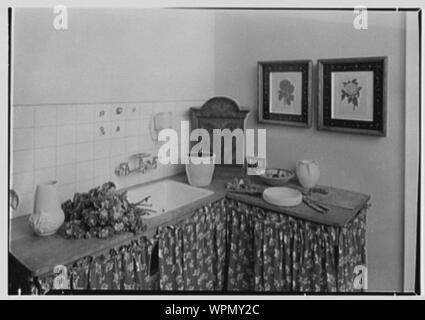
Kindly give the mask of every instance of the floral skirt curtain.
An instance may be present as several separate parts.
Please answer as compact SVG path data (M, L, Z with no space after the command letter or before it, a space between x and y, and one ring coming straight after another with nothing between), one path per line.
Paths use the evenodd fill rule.
M70 289L77 290L81 289L110 290L148 290L157 289L151 280L150 273L151 258L153 249L155 244L153 240L149 240L145 236L133 241L127 245L112 249L105 253L95 256L91 256L81 259L67 267L67 273ZM53 274L38 280L38 288L34 288L35 293L45 293L52 289L55 275Z
M228 253L227 290L232 291L254 291L254 220L255 212L261 209L254 207L248 207L244 204L239 202L230 200L228 203L227 213L228 213L228 247L230 248Z
M227 225L226 216L226 200L222 200L195 211L193 216L181 224L173 226L162 227L158 230L159 264L160 290L223 290L225 282L226 250Z
M347 292L359 289L353 285L359 268L366 265L365 239L366 225L366 209L362 210L354 220L342 228L325 226L297 219L233 200L221 200L198 210L181 224L159 228L157 237L150 240L144 237L99 255L87 257L67 266L68 271L67 275L71 289L146 290L206 290L300 292ZM55 274L37 280L32 287L32 293L44 293L53 288ZM149 273L153 248L158 246L159 281L153 280Z
M235 201L229 201L229 239L230 245L228 279L228 290L270 291L296 291L319 292L353 291L355 265L364 265L366 261L365 246L365 233L366 217L364 211L359 214L357 218L343 228L324 226L293 218Z

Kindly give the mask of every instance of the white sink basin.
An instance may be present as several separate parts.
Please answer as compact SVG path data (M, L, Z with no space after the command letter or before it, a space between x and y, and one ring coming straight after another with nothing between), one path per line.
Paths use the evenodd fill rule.
M127 195L128 200L133 203L138 202L147 197L151 196L149 203L153 204L152 205L151 209L155 210L155 213L151 213L145 218L152 218L196 201L213 194L213 191L191 186L187 184L170 180L163 180L160 181L141 186L135 189L128 190Z

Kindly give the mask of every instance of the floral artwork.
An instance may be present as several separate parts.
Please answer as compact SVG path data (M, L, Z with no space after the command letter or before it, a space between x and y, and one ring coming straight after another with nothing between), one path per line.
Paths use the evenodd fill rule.
M379 57L369 57L334 59L326 59L318 61L318 77L319 81L318 86L318 130L324 130L354 133L385 137L387 133L387 68L388 58L384 56Z
M302 85L302 74L299 72L275 72L270 74L270 90L271 94L269 97L269 101L270 111L277 114L294 115L301 115L302 111L301 103L302 99L301 89Z
M346 97L348 102L349 103L353 104L353 112L358 106L358 100L360 96L360 92L363 86L359 86L357 79L352 79L354 80L343 82L343 89L341 89L341 99L343 102Z
M294 93L295 87L289 80L285 79L280 82L280 88L278 92L279 96L278 97L279 101L283 101L284 104L289 105L294 101Z
M289 61L272 61L258 62L258 118L259 122L294 126L305 127L310 127L312 120L311 104L312 88L312 60L291 60Z

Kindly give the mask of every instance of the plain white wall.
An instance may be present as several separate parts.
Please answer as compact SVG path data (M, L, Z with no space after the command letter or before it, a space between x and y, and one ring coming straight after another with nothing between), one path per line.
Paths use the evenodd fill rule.
M46 104L143 101L192 100L204 99L212 95L214 82L214 16L213 11L183 10L131 9L68 9L68 30L56 30L53 26L53 20L56 14L50 9L15 9L14 23L14 104Z
M297 160L313 158L319 161L321 170L320 183L358 191L370 194L372 206L368 212L367 244L370 290L402 290L403 260L404 138L404 90L405 46L404 13L378 12L369 12L368 30L357 30L353 28L353 11L316 11L245 11L216 12L215 53L215 86L217 95L226 95L236 98L242 105L252 108L247 127L267 128L267 165L273 167L292 168ZM316 67L317 59L361 57L365 56L388 56L388 134L386 138L340 133L318 131L314 122L313 128L307 129L285 126L257 124L257 61L270 60L312 59Z

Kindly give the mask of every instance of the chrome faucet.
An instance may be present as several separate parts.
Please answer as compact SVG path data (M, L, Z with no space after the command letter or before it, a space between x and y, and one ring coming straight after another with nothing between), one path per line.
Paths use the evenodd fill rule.
M130 170L129 165L127 162L122 162L124 163L120 163L115 169L115 175L119 177L124 176L126 176L130 174Z
M147 153L138 153L133 155L129 156L130 161L134 159L135 160L136 160L137 165L132 169L130 169L130 166L129 162L125 162L121 163L117 166L115 170L115 174L120 177L122 176L126 176L132 173L137 172L145 173L146 170L155 169L157 168L157 163L158 157L156 156L153 157L152 160L144 160L151 155Z

